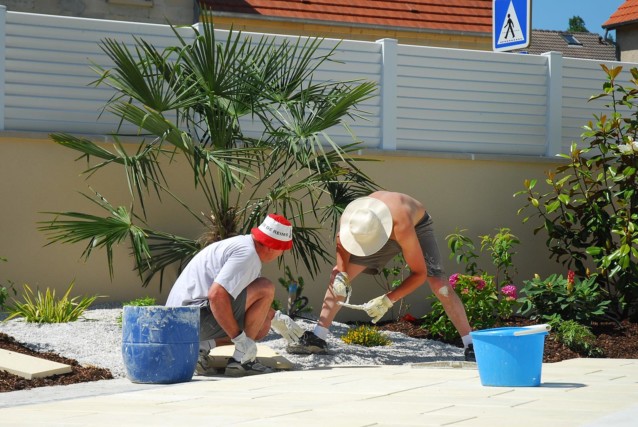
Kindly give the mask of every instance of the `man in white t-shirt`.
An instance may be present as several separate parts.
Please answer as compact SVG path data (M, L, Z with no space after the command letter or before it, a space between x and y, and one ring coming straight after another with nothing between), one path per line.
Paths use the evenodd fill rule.
M214 370L209 368L209 353L214 346L234 344L235 350L225 369L225 374L229 376L240 376L274 372L269 368L256 361L257 347L255 342L265 337L271 327L291 343L297 343L304 330L289 317L271 308L275 292L275 286L269 279L260 276L262 264L270 262L282 255L284 251L292 248L292 225L281 215L269 214L259 227L251 229L251 235L242 235L222 240L206 246L189 262L175 282L167 299L166 306L200 306L200 355L196 370L199 375L213 374Z

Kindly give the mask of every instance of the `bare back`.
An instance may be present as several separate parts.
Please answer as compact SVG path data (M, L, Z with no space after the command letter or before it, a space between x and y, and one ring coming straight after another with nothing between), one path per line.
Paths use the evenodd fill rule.
M408 195L402 193L385 191L378 191L370 194L370 197L375 198L385 203L390 210L393 220L393 231L390 238L397 241L395 230L400 230L412 228L422 219L426 211L424 205L419 201Z

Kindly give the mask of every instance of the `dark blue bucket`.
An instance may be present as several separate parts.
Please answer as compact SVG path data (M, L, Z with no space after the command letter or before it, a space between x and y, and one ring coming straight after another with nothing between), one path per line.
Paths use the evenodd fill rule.
M198 358L199 342L199 307L131 306L124 306L122 322L123 335L122 342L122 355L127 376L133 383L149 383L166 384L191 381Z
M482 385L489 386L532 387L540 385L545 336L547 335L550 328L548 325L535 325L527 327L510 327L490 329L471 332L479 374Z

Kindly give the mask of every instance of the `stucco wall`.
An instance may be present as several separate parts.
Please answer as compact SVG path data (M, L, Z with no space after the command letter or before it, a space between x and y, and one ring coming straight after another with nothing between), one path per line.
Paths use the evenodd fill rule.
M215 27L221 29L230 29L271 34L284 34L289 35L312 36L350 40L374 41L384 38L391 38L396 39L402 44L406 44L437 47L491 51L492 45L491 34L440 32L425 29L418 31L398 28L359 26L321 24L316 21L287 21L282 19L251 17L233 17L225 15L214 15Z
M620 51L620 59L624 62L638 62L638 24L631 24L622 26L616 29L616 41Z
M74 161L76 153L55 144L44 134L14 134L0 133L0 168L3 178L0 182L0 201L2 208L0 240L0 255L9 261L0 265L0 281L13 280L20 288L23 282L42 289L49 287L62 294L71 281L75 281L75 294L98 294L108 296L102 300L124 301L143 296L155 296L161 304L166 300L174 275L168 274L165 287L161 293L156 282L143 289L132 269L133 263L126 246L115 250L115 276L110 280L104 251L96 251L86 263L81 258L84 244L66 245L56 244L47 246L46 236L37 229L38 222L52 218L45 211L76 211L100 213L78 192L90 193L89 185L106 197L111 204L128 206L130 202L124 178L118 168L99 173L87 181L79 175L86 164ZM532 277L533 273L546 274L563 271L562 267L549 260L542 233L534 237L531 225L523 225L516 213L523 201L512 194L521 189L524 178L543 178L544 171L555 166L555 161L502 158L483 159L431 157L415 153L387 155L380 153L363 153L380 161L363 164L363 168L376 182L388 189L408 193L422 200L433 217L441 251L449 274L461 269L449 260L445 237L457 228L468 229L467 235L479 243L478 235L493 234L497 227L510 227L522 242L514 261L519 270L518 281ZM201 232L197 223L184 215L182 210L166 199L162 206L154 202L149 205L151 225L163 230L194 237ZM166 169L174 191L185 195L185 199L196 212L204 208L200 198L190 192L191 179L187 169L177 166ZM303 270L296 273L305 276L306 293L316 313L320 307L331 265L325 265L320 276L312 281ZM363 302L383 292L373 279L363 277L355 282L352 302ZM423 314L427 308L424 300L429 291L424 287L406 299L415 315ZM264 269L265 275L276 281L282 275L275 262ZM342 310L337 321L361 319L359 312ZM277 284L277 298L285 301L284 290ZM333 237L327 234L326 239L332 245Z

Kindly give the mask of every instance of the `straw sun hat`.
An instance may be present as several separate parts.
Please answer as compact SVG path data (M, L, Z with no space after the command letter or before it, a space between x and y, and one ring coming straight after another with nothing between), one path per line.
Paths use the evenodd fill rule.
M370 197L362 197L348 204L341 217L340 225L339 238L342 245L349 253L358 256L365 256L373 254L380 250L388 240L392 231L393 222L390 210L386 204L377 199Z

